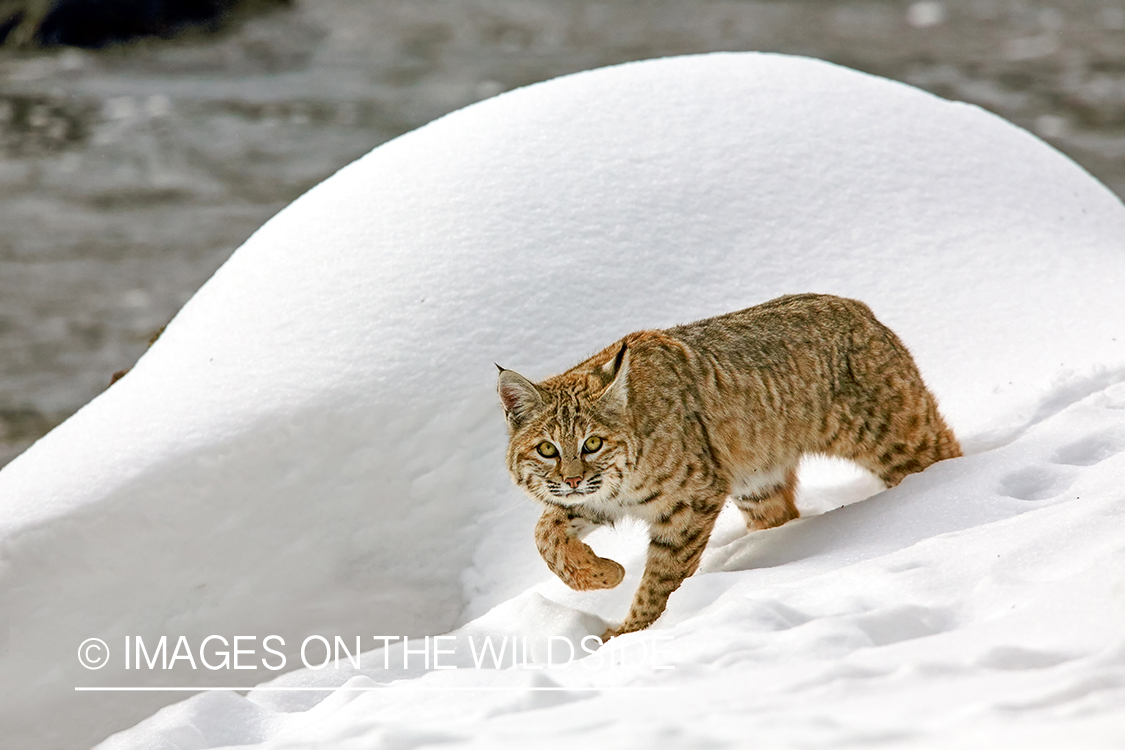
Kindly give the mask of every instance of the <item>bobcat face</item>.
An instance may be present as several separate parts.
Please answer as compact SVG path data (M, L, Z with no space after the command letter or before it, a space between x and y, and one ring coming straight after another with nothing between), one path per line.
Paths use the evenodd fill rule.
M629 443L621 437L624 412L624 369L621 361L614 360L594 378L575 382L534 384L511 370L501 370L498 390L505 409L509 427L508 468L515 482L540 502L567 507L583 504L596 504L613 499L621 488L630 456Z
M567 506L585 502L606 499L615 495L621 484L627 446L606 436L609 430L592 420L576 419L566 421L558 415L559 409L541 419L537 429L528 429L513 444L509 463L518 484L542 502Z

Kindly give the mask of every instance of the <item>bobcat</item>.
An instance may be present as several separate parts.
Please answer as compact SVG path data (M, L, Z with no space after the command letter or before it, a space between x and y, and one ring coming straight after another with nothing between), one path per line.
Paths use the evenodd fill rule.
M669 597L697 567L719 512L730 496L751 531L778 526L800 515L794 503L799 459L806 453L846 457L877 474L888 487L937 461L962 455L904 344L859 301L825 295L788 295L744 310L664 330L634 332L566 372L537 384L510 370L500 368L498 390L509 428L508 468L515 483L546 507L534 530L537 548L552 572L576 590L611 588L621 583L625 570L617 562L597 556L581 539L593 528L629 516L649 523L650 540L645 571L625 621L603 634L603 639L645 628L663 613Z

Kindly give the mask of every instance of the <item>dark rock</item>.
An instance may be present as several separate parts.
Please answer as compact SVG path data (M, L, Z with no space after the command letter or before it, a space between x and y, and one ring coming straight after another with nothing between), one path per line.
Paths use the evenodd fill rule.
M21 44L31 41L42 46L65 46L96 48L141 37L157 37L170 38L189 27L214 32L230 21L231 17L245 5L258 9L273 5L289 5L289 0L25 0L25 7L9 10L6 19L0 13L0 43Z

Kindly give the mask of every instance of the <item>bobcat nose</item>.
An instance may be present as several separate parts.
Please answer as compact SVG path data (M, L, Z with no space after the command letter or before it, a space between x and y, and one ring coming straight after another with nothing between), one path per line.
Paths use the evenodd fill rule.
M568 484L572 489L576 489L582 481L582 476L576 477L564 478L564 482Z

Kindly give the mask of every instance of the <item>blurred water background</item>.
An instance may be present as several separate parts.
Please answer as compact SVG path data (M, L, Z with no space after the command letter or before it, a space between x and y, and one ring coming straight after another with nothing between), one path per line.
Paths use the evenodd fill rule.
M300 194L378 144L472 102L558 75L631 60L721 50L764 50L812 56L906 82L947 98L976 103L1035 133L1065 153L1118 193L1125 196L1125 0L277 0L220 7L219 22L176 24L159 19L137 31L156 35L105 44L88 10L102 0L67 0L88 19L55 26L43 23L52 0L0 0L0 159L0 466L107 387L113 372L132 366L162 325L257 227Z

